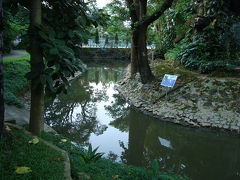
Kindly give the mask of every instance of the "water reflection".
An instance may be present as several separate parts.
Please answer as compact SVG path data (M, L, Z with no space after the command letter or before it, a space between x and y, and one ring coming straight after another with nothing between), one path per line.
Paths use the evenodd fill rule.
M129 164L140 166L150 167L154 159L158 160L160 167L162 171L172 171L175 173L185 175L193 179L201 180L204 179L240 179L240 159L239 155L240 143L238 137L232 137L225 134L194 129L184 127L159 121L144 115L132 109L129 104L119 98L114 88L114 84L119 80L122 71L125 66L114 67L110 66L100 66L92 68L80 78L73 82L73 91L67 95L59 95L55 101L46 105L46 111L45 118L48 124L49 124L60 133L72 138L77 142L84 144L92 143L93 147L100 146L99 151L105 152L107 157Z

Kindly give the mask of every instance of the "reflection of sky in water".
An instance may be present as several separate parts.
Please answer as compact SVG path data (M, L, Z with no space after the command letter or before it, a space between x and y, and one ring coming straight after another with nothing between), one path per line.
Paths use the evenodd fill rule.
M92 133L89 140L92 144L94 148L98 146L99 146L99 152L105 152L105 156L107 156L107 153L110 151L114 152L115 155L116 153L119 157L121 155L122 149L119 144L119 140L123 141L124 142L128 142L128 133L126 132L122 132L115 128L111 126L109 126L109 123L114 120L109 114L107 110L106 112L105 106L108 106L112 104L110 103L115 101L113 95L117 93L114 89L114 83L110 82L108 88L106 92L106 94L109 98L108 97L108 101L103 101L97 102L96 107L97 105L97 113L96 111L97 120L101 123L99 124L104 124L108 126L107 131L104 132L104 134L98 136ZM101 82L97 84L95 83L89 83L89 85L93 87L95 91L96 90L102 90L103 87Z
M108 106L112 104L115 100L116 99L112 96L118 92L114 89L114 83L110 81L107 85L106 96L108 97L107 100L97 101L96 104L96 110L97 108L96 115L97 119L99 122L99 124L108 126L106 131L102 134L100 135L96 135L92 132L89 139L89 141L92 145L94 149L95 148L99 146L98 151L99 152L104 152L106 157L110 151L113 152L118 155L118 160L120 160L119 156L120 156L122 151L123 151L122 147L120 147L119 142L120 140L124 142L128 142L128 132L122 132L112 126L109 126L109 123L114 120L109 113L105 108L105 106ZM93 96L97 97L98 96L102 94L98 94L99 91L104 90L104 87L101 81L97 84L94 82L89 82L89 86L92 87L93 92ZM73 117L74 116L82 111L81 107L78 107L74 109ZM127 147L127 143L125 143L125 147Z

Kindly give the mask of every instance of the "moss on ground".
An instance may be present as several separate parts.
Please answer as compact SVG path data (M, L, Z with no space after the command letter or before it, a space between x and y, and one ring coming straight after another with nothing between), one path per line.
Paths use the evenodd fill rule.
M178 81L183 82L183 83L191 81L196 79L198 75L196 75L198 74L188 70L184 67L178 63L174 61L170 60L165 60L157 62L154 66L153 71L156 77L162 77L166 74L178 75L179 76Z

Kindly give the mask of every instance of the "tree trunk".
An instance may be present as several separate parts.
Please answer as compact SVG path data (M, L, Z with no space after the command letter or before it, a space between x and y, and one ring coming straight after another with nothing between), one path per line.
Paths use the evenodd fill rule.
M132 37L131 56L131 77L135 77L133 76L138 72L140 73L141 81L142 83L146 83L153 80L154 77L150 69L148 61L147 50L147 46L146 42L147 36L147 27L142 27L142 28L133 32Z
M43 60L42 51L39 42L37 30L35 27L35 24L41 25L41 0L32 0L31 3L31 11L30 16L31 20L30 25L30 39L31 45L30 43L31 64L31 71L34 72L41 73L41 67L43 67ZM30 132L38 136L40 136L41 130L43 130L43 124L44 102L44 86L40 83L36 86L34 85L34 81L32 81L31 84L31 102L30 119L29 128Z
M138 32L133 32L131 40L131 77L133 78L138 71L138 53L137 55L138 51Z
M150 69L150 67L148 61L147 44L147 27L143 26L140 30L139 32L138 45L138 56L139 66L138 66L141 77L141 79L142 83L146 83L152 81L154 77Z
M148 1L146 0L126 0L127 7L128 7L131 19L132 37L131 58L131 77L135 77L134 76L138 71L140 74L142 83L146 83L153 80L154 77L150 69L150 67L148 63L147 48L146 39L147 41L147 30L148 26L154 22L156 20L163 14L165 10L172 6L172 2L175 0L165 0L161 7L149 16L147 16L147 5Z
M4 91L3 74L3 65L2 61L3 47L3 22L2 5L2 0L0 0L0 139L1 139L3 135L4 125L4 114L5 110L4 105L4 98L3 100Z

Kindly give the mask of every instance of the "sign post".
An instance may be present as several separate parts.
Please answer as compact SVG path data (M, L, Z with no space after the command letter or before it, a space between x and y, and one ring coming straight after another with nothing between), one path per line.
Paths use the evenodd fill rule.
M162 80L161 85L165 87L166 87L166 102L168 99L168 90L169 86L171 88L175 87L174 86L178 76L176 75L165 74Z

